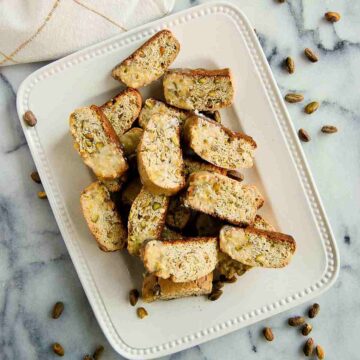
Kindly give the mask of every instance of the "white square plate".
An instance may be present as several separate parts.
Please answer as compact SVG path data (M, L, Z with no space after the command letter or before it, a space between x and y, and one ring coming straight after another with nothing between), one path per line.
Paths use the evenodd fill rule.
M21 123L56 219L71 257L98 321L109 341L119 354L132 359L149 359L178 351L220 336L305 302L329 288L335 281L339 267L338 253L334 239L294 129L257 38L248 20L239 9L226 3L212 3L189 9L123 34L54 62L30 75L22 84L18 92L17 107L20 120L25 111L32 109L38 120L36 127L30 128ZM224 122L233 129L240 129L253 136L257 143L256 166L245 174L246 181L258 185L267 201L260 212L281 231L293 235L297 242L297 251L291 264L283 270L254 269L243 276L233 286L227 286L223 296L217 302L210 302L205 297L183 299L146 305L150 317L140 321L128 301L128 292L131 288L140 287L141 267L125 253L104 253L100 251L88 230L82 215L79 202L79 194L93 179L73 148L68 126L68 116L74 108L90 104L101 104L119 91L120 84L110 77L110 70L153 34L163 28L170 28L181 42L181 52L172 67L232 68L237 88L234 106L222 111ZM161 95L159 82L142 90L144 97L156 93Z

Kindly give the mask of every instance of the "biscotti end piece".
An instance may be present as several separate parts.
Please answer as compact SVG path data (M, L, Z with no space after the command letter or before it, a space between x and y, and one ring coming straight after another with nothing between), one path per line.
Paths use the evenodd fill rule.
M138 88L147 85L161 77L175 59L180 49L180 44L173 34L168 30L161 30L152 37L132 54L113 69L112 74L113 78L121 81L129 87Z
M220 232L220 249L227 254L233 259L247 265L255 267L276 268L280 268L288 265L296 249L296 244L294 239L289 235L276 232L256 229L252 227L241 228L225 225Z
M109 121L99 108L94 106L80 108L74 111L70 116L69 120L71 133L74 139L74 146L84 161L86 165L90 167L98 178L109 180L115 179L121 176L129 168L123 154L119 140L114 131Z
M169 279L175 282L186 282L198 279L212 272L216 266L217 260L217 238L214 237L210 238L189 238L185 240L178 240L166 241L152 240L145 243L142 250L142 259L147 270L157 276L165 279Z
M150 274L145 276L143 281L142 292L142 299L146 302L152 302L158 300L168 300L185 297L205 295L211 293L212 289L213 272L203 277L193 281L182 283L176 283L168 279L163 279Z
M112 99L101 106L101 109L105 115L108 119L115 131L118 137L119 137L129 130L134 122L138 117L141 109L142 103L142 99L140 94L138 90L130 88L127 88Z
M155 195L149 192L144 187L138 195L132 204L129 215L128 222L128 252L133 255L138 255L141 246L144 241L149 239L160 238L165 222L166 214L169 202L169 198L163 195Z
M164 95L167 103L176 107L187 110L214 111L229 106L233 103L234 93L234 89L233 82L230 70L226 68L217 70L195 69L173 69L166 72L163 82L164 91Z
M137 154L139 174L142 182L147 189L155 194L163 194L169 196L174 195L184 187L185 183L184 170L184 166L180 144L180 126L178 120L166 114L155 114L148 123L139 144Z
M126 244L127 234L126 228L123 224L121 219L115 208L115 203L111 200L109 191L101 182L97 181L88 186L81 194L80 201L83 213L89 228L98 243L99 248L104 251L116 251L124 248Z
M203 171L192 173L189 178L189 184L184 199L184 205L196 210L227 221L233 224L240 225L249 225L253 224L256 214L258 208L261 207L264 201L262 196L256 186L243 184L220 174Z
M184 136L187 143L194 152L203 159L216 166L230 170L235 170L241 168L249 168L253 166L254 153L256 148L256 143L251 137L239 132L234 132L226 128L222 125L212 120L194 115L187 119L184 128Z
M224 175L228 174L227 173L227 170L216 166L206 162L193 159L189 158L184 158L184 164L185 176L188 177L191 173L201 171L207 171L217 173Z
M170 106L160 101L152 98L148 98L145 102L139 116L139 123L142 128L145 129L147 124L152 116L155 114L167 114L178 119L181 127L184 122L189 115L189 112Z

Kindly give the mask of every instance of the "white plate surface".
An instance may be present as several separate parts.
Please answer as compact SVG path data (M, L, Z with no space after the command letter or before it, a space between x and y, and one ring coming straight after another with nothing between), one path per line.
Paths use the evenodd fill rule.
M333 236L294 129L259 43L251 25L239 9L226 3L212 3L189 9L113 38L45 66L28 77L18 91L17 106L20 120L25 111L32 109L39 123L33 128L22 126L62 235L89 300L100 325L112 346L123 356L134 359L149 359L178 351L220 336L300 304L320 294L334 283L339 269L338 253ZM120 90L120 84L110 77L110 70L153 34L163 28L170 28L181 42L181 52L172 67L198 67L213 68L230 67L234 74L237 90L234 106L222 112L224 123L234 129L241 129L255 138L258 144L255 168L245 172L247 182L256 183L267 199L261 213L281 231L293 235L299 247L291 264L283 270L254 269L240 278L236 284L227 286L223 296L217 302L211 302L202 297L163 302L146 305L150 316L143 320L138 319L134 309L128 304L128 290L140 286L141 267L124 253L104 253L100 251L88 230L80 209L79 196L83 188L92 181L92 177L73 148L68 128L68 117L71 111L79 106L102 103ZM141 90L144 96L161 93L159 83Z

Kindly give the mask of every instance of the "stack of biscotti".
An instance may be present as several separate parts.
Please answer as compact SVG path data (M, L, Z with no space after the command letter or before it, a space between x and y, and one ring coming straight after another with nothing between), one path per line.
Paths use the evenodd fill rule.
M212 294L214 278L229 279L242 275L253 267L278 268L286 266L295 252L296 245L293 237L278 232L257 213L265 201L257 186L244 182L242 177L233 178L241 169L253 167L257 145L250 135L224 127L220 110L233 105L235 94L235 82L230 69L169 69L180 51L180 43L169 30L162 30L153 36L124 60L114 66L111 76L127 87L102 105L93 105L77 109L70 116L70 129L74 139L74 145L86 165L90 167L95 176L93 183L86 187L80 197L81 205L88 228L102 251L127 250L130 254L142 260L145 271L142 289L142 298L146 302ZM164 101L149 97L143 101L138 89L158 80L162 81Z

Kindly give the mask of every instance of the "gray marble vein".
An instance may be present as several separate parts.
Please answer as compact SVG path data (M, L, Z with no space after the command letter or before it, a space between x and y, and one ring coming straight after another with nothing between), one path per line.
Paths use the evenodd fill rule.
M321 108L310 117L305 115L301 106L289 104L288 108L296 129L303 127L311 134L312 142L302 144L336 237L341 256L341 269L339 278L333 288L316 300L321 304L321 313L314 323L312 335L326 350L328 359L359 359L357 344L360 331L360 137L360 2L356 0L341 1L289 0L282 5L273 0L234 0L248 16L256 31L281 92L299 91L304 94L306 101L317 100L321 102ZM67 359L82 359L84 354L91 353L98 344L105 344L104 359L121 359L106 341L94 317L66 249L48 203L37 198L37 192L43 188L30 180L29 175L35 168L17 117L15 105L17 87L26 76L45 63L0 68L0 331L0 360L54 359L49 347L52 342L58 341L64 344ZM296 329L287 327L286 320L291 315L305 313L309 303L291 311L191 349L162 358L166 360L230 360L235 359L288 360L302 358L302 347L305 340ZM50 318L51 306L58 300L64 301L66 309L62 317L55 321ZM281 65L286 56L292 56L296 63L296 73L289 76ZM340 22L331 24L323 20L323 14L331 9L343 14ZM305 46L314 49L321 59L317 64L310 64L303 54ZM264 326L272 326L275 336L274 342L268 344L260 334ZM205 2L196 0L178 0L175 12ZM320 132L321 126L327 124L336 125L340 132L335 135L325 135Z

